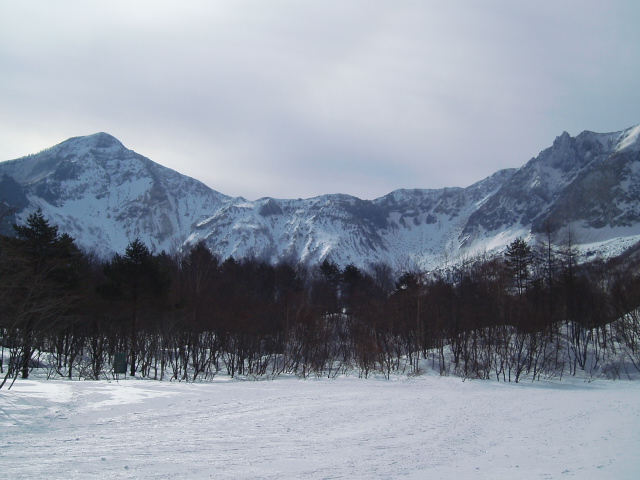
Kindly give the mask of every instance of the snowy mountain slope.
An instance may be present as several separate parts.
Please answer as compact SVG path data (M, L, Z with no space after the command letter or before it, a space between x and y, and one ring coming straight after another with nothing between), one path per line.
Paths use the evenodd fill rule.
M229 199L197 181L161 166L126 148L112 136L104 133L70 139L56 146L34 155L0 164L0 172L15 179L22 187L30 206L19 214L18 221L23 221L30 212L40 207L44 214L63 231L75 237L79 244L102 255L108 255L115 251L123 251L130 240L139 237L156 250L177 248L189 235L193 225Z
M519 169L514 174L491 198L470 215L469 220L462 234L471 242L481 243L488 238L493 238L507 231L528 231L534 234L543 232L546 224L555 230L570 226L575 232L579 243L592 243L594 239L603 240L618 236L623 237L640 235L640 219L637 215L640 199L638 171L640 164L638 137L639 127L634 127L621 132L603 134L584 132L574 138L565 133L557 137L553 145ZM629 227L626 231L620 230L612 236L616 227Z
M555 229L570 226L587 251L605 254L622 250L640 239L640 126L609 134L586 132L572 138L565 132L548 148L520 168L503 170L467 188L397 190L372 201L341 194L294 200L265 198L254 201L227 197L198 182L159 165L126 148L114 138L104 133L71 139L38 154L0 164L0 179L13 186L13 199L23 195L29 204L19 212L18 221L23 221L33 209L41 207L46 216L85 247L106 256L114 251L123 251L129 241L138 236L155 250L171 250L203 240L220 257L254 257L270 261L285 259L312 264L328 257L341 264L353 263L362 266L381 261L397 268L432 267L463 255L502 248L519 235L534 236L550 224ZM23 191L16 193L16 183Z
M616 143L614 151L601 161L594 161L576 175L575 179L564 191L550 211L552 220L559 224L578 222L584 227L598 229L606 227L632 227L640 223L640 211L638 201L640 197L640 150L637 138L640 128L634 128ZM590 149L585 154L589 155Z
M253 256L266 259L284 258L307 262L315 262L337 252L344 252L337 260L359 263L374 252L384 251L385 247L378 230L386 224L384 213L371 202L344 195L327 195L304 200L280 200L269 198L250 202L235 200L226 205L210 218L198 225L189 241L194 242L203 238L209 247L223 256Z

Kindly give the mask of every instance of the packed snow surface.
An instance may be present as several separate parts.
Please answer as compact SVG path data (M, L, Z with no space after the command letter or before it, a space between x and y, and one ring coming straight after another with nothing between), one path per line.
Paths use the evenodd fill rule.
M640 479L640 383L627 381L547 381L513 384L426 375L418 377L384 380L345 377L334 379L307 379L285 378L257 382L225 380L194 384L137 380L106 381L18 380L11 390L0 390L0 478L7 479L228 479L568 479Z

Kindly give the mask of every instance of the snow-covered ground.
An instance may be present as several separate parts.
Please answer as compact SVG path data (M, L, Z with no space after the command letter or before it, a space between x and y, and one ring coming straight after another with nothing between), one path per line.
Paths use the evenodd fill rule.
M285 378L256 382L221 379L213 382L192 384L136 380L106 381L18 380L10 390L0 390L0 479L228 479L569 479L640 479L640 382L599 380L588 384L576 379L515 384L467 380L431 375L387 380L344 377L331 380Z

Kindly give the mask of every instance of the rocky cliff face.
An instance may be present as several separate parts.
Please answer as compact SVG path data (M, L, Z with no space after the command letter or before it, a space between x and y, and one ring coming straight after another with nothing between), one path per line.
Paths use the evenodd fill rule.
M38 154L0 164L0 199L21 209L16 219L22 222L31 211L40 207L48 218L83 246L104 256L123 251L129 241L137 237L156 250L171 251L202 240L219 256L255 257L273 262L282 259L314 263L328 257L342 264L351 263L364 266L372 262L385 262L399 269L414 266L432 267L446 259L501 248L519 235L532 237L548 227L573 229L579 242L589 243L591 252L609 253L640 240L640 126L604 135L585 131L575 138L563 133L551 146L520 168L501 171L467 188L399 190L371 201L345 195L326 195L303 200L265 198L253 201L225 196L190 178L159 165L125 147L113 137L104 133L71 139Z
M543 231L548 225L555 230L570 227L583 236L598 237L603 241L617 235L614 231L617 227L630 227L628 234L637 234L639 197L638 170L640 163L638 138L640 127L635 127L624 131L610 134L584 132L572 139L565 131L552 145L515 172L512 178L501 187L490 199L471 215L463 233L471 238L481 235L493 235L512 229L525 229L535 234Z

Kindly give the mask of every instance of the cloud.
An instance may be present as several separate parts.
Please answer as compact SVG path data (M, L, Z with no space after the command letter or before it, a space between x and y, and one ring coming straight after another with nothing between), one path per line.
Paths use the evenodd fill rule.
M197 178L223 193L247 196L305 197L332 192L350 193L367 199L383 195L395 188L465 186L507 166L519 166L547 146L563 131L614 130L638 123L636 87L639 38L629 2L534 2L388 2L381 0L318 3L278 0L271 2L248 1L126 2L14 2L0 6L0 158L7 159L34 152L70 137L107 130L126 145L160 163Z

